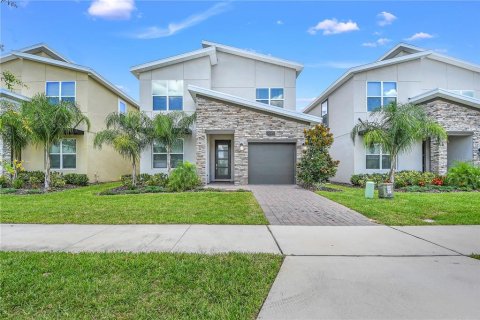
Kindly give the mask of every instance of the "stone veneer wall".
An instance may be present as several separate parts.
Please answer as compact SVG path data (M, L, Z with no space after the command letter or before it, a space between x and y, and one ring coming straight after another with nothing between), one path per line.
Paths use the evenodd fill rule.
M207 130L234 130L234 139L233 143L234 159L234 184L239 185L248 184L248 141L251 140L263 139L272 141L285 139L296 140L297 152L297 164L302 154L302 145L304 142L304 130L312 126L308 123L294 120L257 111L247 108L201 96L197 96L196 109L197 118L196 123L196 163L198 172L204 184L207 183L206 179L206 175L208 171L207 150ZM267 136L267 131L275 131L275 136ZM240 144L244 144L244 150L240 151Z
M473 132L473 147L472 151L473 155L473 160L476 165L480 165L480 158L478 154L478 150L480 147L480 110L473 108L459 105L446 101L438 99L427 104L426 107L427 114L444 127L447 132ZM447 171L447 141L438 141L434 138L431 142L431 171L441 174L445 174Z

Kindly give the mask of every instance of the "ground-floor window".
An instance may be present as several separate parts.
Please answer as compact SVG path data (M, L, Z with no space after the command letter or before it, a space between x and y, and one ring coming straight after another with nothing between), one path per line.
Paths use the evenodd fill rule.
M381 146L377 144L376 144L366 148L366 169L390 169L391 163L391 158L389 154L383 151Z
M76 151L76 139L63 139L57 143L52 145L50 149L49 155L50 159L50 164L52 169L76 169L76 160L77 156Z
M159 142L154 142L152 147L153 161L153 168L167 168L167 158L168 154L165 145ZM174 168L183 163L184 153L183 143L184 143L183 139L178 139L174 145L172 146L172 150L170 154L170 159L171 167Z

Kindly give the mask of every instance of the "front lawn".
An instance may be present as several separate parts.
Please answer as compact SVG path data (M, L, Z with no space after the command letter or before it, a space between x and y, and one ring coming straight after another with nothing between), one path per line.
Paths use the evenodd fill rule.
M64 253L36 253L0 252L0 267L1 296L0 318L5 319L255 319L283 261L280 255L255 254L233 254L211 255L159 253L82 253L78 254Z
M181 224L262 224L268 223L260 207L252 193L248 192L196 192L118 195L109 196L105 195L99 196L98 192L118 186L117 182L37 195L0 195L0 223L32 223L63 224L67 223L78 224Z
M480 192L475 192L423 193L415 192L395 192L395 199L379 199L376 191L374 199L365 199L364 194L364 189L344 186L328 185L330 187L342 190L341 192L337 192L319 191L318 194L344 205L382 224L399 226L406 225L471 225L480 224ZM423 219L430 219L434 221L433 223L427 223Z

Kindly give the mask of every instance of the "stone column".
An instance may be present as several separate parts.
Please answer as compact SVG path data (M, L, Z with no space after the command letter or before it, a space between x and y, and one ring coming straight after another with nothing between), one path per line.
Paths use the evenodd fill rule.
M207 184L207 169L208 171L207 164L207 134L205 134L204 130L200 130L199 131L197 127L196 138L196 162L197 172L200 177L201 181L203 185Z
M447 159L447 141L443 140L442 142L437 139L432 139L430 144L431 162L431 171L438 174L443 175L447 173L448 166Z

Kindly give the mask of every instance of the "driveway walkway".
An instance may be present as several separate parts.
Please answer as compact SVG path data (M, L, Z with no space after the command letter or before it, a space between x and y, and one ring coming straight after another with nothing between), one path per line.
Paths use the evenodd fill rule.
M360 226L375 225L368 218L344 206L295 185L248 185L248 189L252 190L255 196L271 225L306 225L329 226Z

